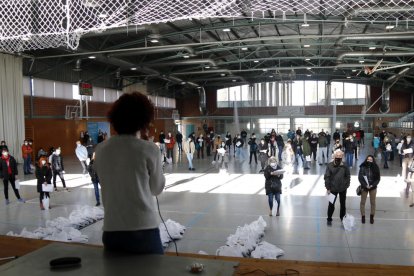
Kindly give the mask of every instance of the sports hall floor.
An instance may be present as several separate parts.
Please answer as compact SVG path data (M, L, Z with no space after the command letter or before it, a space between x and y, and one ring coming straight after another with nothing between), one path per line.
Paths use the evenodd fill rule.
M197 253L201 250L214 255L216 250L225 243L228 236L236 231L236 227L252 222L262 215L268 224L264 240L276 245L284 250L285 254L281 259L290 260L323 261L357 263L414 265L414 208L410 208L411 192L409 198L405 197L405 183L395 176L401 173L398 158L390 164L390 169L384 170L379 160L382 178L378 188L375 224L361 225L359 207L360 198L354 193L357 186L357 165L351 169L352 179L347 198L347 212L355 216L357 223L356 231L346 232L339 221L339 202L337 202L332 228L326 225L327 204L323 179L325 167L313 162L310 170L295 172L289 185L287 176L284 180L280 217L269 217L267 199L265 195L263 174L258 174L261 165L249 165L247 160L243 162L231 158L228 172L223 172L211 164L211 158L194 161L195 171L190 173L186 163L165 166L166 190L159 196L160 208L164 219L171 219L185 225L187 229L183 239L177 242L179 252ZM58 191L52 194L51 201L53 208L49 211L40 211L34 176L20 176L22 182L21 195L28 200L25 204L18 203L12 191L9 196L12 203L6 207L1 190L0 209L0 234L5 234L9 231L20 233L24 226L29 230L33 230L40 226L44 226L46 220L61 216L68 217L71 211L80 205L95 205L93 188L88 177L81 176L81 165L74 159L65 159L67 185L71 188L71 192ZM101 244L101 236L102 220L83 229L82 233L88 235L90 244ZM371 153L373 149L367 146L360 153L358 164L363 160L367 153ZM173 243L169 245L167 251L174 251ZM365 210L369 216L369 199Z

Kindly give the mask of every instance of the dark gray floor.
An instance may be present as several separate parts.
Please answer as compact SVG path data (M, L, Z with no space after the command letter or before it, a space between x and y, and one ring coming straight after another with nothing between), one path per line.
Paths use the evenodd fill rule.
M398 158L390 163L390 170L381 169L382 178L378 190L375 224L360 224L359 199L354 192L357 186L357 165L351 169L352 179L347 198L347 211L357 219L357 229L347 233L340 224L338 203L332 228L326 225L326 216L327 204L323 179L326 166L312 163L311 170L303 172L299 167L291 176L285 175L280 217L269 217L267 200L264 190L264 176L257 173L261 166L231 158L228 171L221 171L211 164L211 157L193 161L197 171L189 172L186 162L166 166L167 189L159 198L161 211L164 219L172 219L186 226L187 230L183 239L177 242L179 251L196 253L201 250L213 255L219 247L225 244L226 238L235 231L237 227L253 221L262 215L268 223L264 240L276 245L284 250L286 255L281 258L288 260L299 260L414 265L414 208L410 208L411 197L405 198L405 183L396 175L401 174ZM53 208L49 211L40 211L38 205L38 195L35 190L35 180L31 180L33 176L25 177L21 187L22 195L29 200L26 204L17 203L13 194L9 195L13 203L6 206L2 197L0 201L0 233L4 234L11 230L19 233L24 226L31 230L44 225L45 221L60 216L67 217L72 210L81 205L95 205L93 189L89 178L82 177L80 164L74 160L67 160L66 165L68 186L72 187L71 192L62 192L53 193L51 201ZM82 233L88 235L90 243L101 244L101 234L102 220L82 230ZM362 149L358 163L373 149L367 147ZM369 215L369 200L365 209ZM166 250L173 251L173 244Z

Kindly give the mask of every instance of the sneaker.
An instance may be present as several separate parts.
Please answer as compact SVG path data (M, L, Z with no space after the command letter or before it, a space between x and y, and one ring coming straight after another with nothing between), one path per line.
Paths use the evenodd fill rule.
M18 202L25 203L25 200L22 198L21 198L17 200L20 201Z
M95 206L100 206L100 202L97 202Z
M327 226L332 226L332 221L327 221Z
M58 192L58 189L56 188L53 189L55 190L53 191Z
M195 171L195 168L191 168L192 171Z
M67 188L64 188L64 191L69 192L71 191Z
M414 203L413 203L408 206L410 207L414 207Z
M10 200L6 199L5 204L8 205L10 204Z
M217 161L212 161L213 166L216 162Z

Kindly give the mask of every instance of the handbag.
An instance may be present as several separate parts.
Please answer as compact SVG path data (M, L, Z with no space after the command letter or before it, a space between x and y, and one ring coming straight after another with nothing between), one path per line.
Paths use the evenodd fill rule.
M361 185L359 185L356 190L356 192L357 196L361 196L362 190Z
M15 182L15 187L18 191L20 188L20 180L16 179Z
M42 184L42 191L45 192L53 192L53 185L51 184Z
M412 160L412 161L409 167L408 166L408 170L410 173L414 173L414 160Z

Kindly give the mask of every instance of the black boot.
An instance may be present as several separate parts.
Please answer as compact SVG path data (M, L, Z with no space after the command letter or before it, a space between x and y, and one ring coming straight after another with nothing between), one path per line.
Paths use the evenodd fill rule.
M370 223L373 224L374 224L374 215L370 215Z
M362 216L361 219L362 224L365 224L365 216Z

